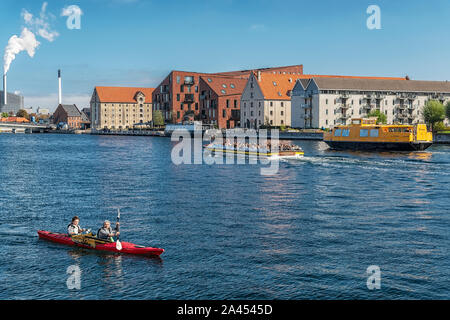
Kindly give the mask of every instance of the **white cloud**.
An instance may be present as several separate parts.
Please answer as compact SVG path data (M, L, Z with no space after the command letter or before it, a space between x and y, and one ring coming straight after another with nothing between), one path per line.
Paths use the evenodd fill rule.
M35 17L29 12L25 9L22 10L22 16L26 25L34 32L43 38L51 42L52 42L60 35L57 31L52 30L49 21L50 19L54 19L54 15L46 13L47 3L48 2L44 2L41 8L41 13L40 11L39 17Z
M31 107L36 110L38 107L47 108L52 112L57 108L58 102L58 94L51 94L44 96L32 96L24 95L24 99L25 107ZM63 104L76 104L79 109L85 108L90 106L91 95L75 94L63 94L62 100Z

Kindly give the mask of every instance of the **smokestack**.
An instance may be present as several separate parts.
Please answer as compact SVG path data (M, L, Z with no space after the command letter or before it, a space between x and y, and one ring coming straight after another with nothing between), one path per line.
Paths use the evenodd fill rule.
M3 98L4 105L7 105L7 79L6 72L3 76L3 84L4 100Z
M58 80L59 84L58 99L58 105L62 104L62 94L61 77L61 71L59 68L58 73Z

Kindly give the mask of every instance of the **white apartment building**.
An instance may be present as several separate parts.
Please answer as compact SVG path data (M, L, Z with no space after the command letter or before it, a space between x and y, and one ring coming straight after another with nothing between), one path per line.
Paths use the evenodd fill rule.
M261 125L280 126L291 126L291 99L290 95L297 79L304 77L298 73L292 72L258 72L257 74L251 73L241 97L241 122L240 120L241 127L258 129Z
M314 77L307 81L297 81L292 91L291 103L292 113L292 127L299 128L330 128L336 125L349 124L351 118L363 117L372 111L378 110L386 115L388 123L409 124L423 122L421 111L428 100L437 100L445 103L450 100L450 82L442 81L395 80L387 79L352 78Z

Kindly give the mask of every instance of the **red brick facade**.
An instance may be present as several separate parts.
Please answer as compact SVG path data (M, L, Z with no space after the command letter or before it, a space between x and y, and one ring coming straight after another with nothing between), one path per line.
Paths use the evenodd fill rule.
M62 123L67 123L69 129L79 129L81 128L82 120L81 113L75 105L59 105L55 111L53 115L53 121L55 124Z
M200 99L200 76L223 76L232 77L240 79L248 79L251 72L255 72L259 70L266 72L270 71L283 72L287 72L303 74L303 65L292 66L251 70L244 70L212 74L192 72L176 71L172 71L155 89L152 96L153 106L153 110L160 110L166 123L181 123L187 114L194 115L195 118L201 120ZM234 119L232 126L236 125ZM230 97L228 99L235 99Z
M230 129L240 126L240 103L241 95L247 81L246 79L215 76L202 76L200 79L200 100L201 118L203 123L214 125L221 129Z
M166 122L173 123L179 123L183 121L183 118L186 112L194 113L197 117L200 111L199 104L199 79L201 74L197 73L176 71L172 71L153 92L153 110L159 110L161 111Z

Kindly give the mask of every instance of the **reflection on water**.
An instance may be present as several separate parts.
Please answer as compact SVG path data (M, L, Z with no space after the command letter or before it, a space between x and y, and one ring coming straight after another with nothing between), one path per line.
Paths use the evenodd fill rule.
M410 153L330 151L324 142L293 141L305 150L305 158L280 162L278 174L271 176L260 176L260 165L173 165L170 159L171 141L161 138L137 137L110 137L78 135L0 135L0 299L303 299L307 298L374 299L449 299L448 289L443 285L450 281L449 238L450 219L447 196L450 184L450 147L434 145L425 152ZM121 208L121 239L146 246L162 247L166 250L160 259L122 255L64 246L37 239L36 229L64 232L72 215L80 215L83 227L99 226L104 219L114 220L117 206ZM368 266L376 264L382 269L382 291L367 291L365 273ZM68 290L66 269L71 265L78 265L82 272L81 291Z

